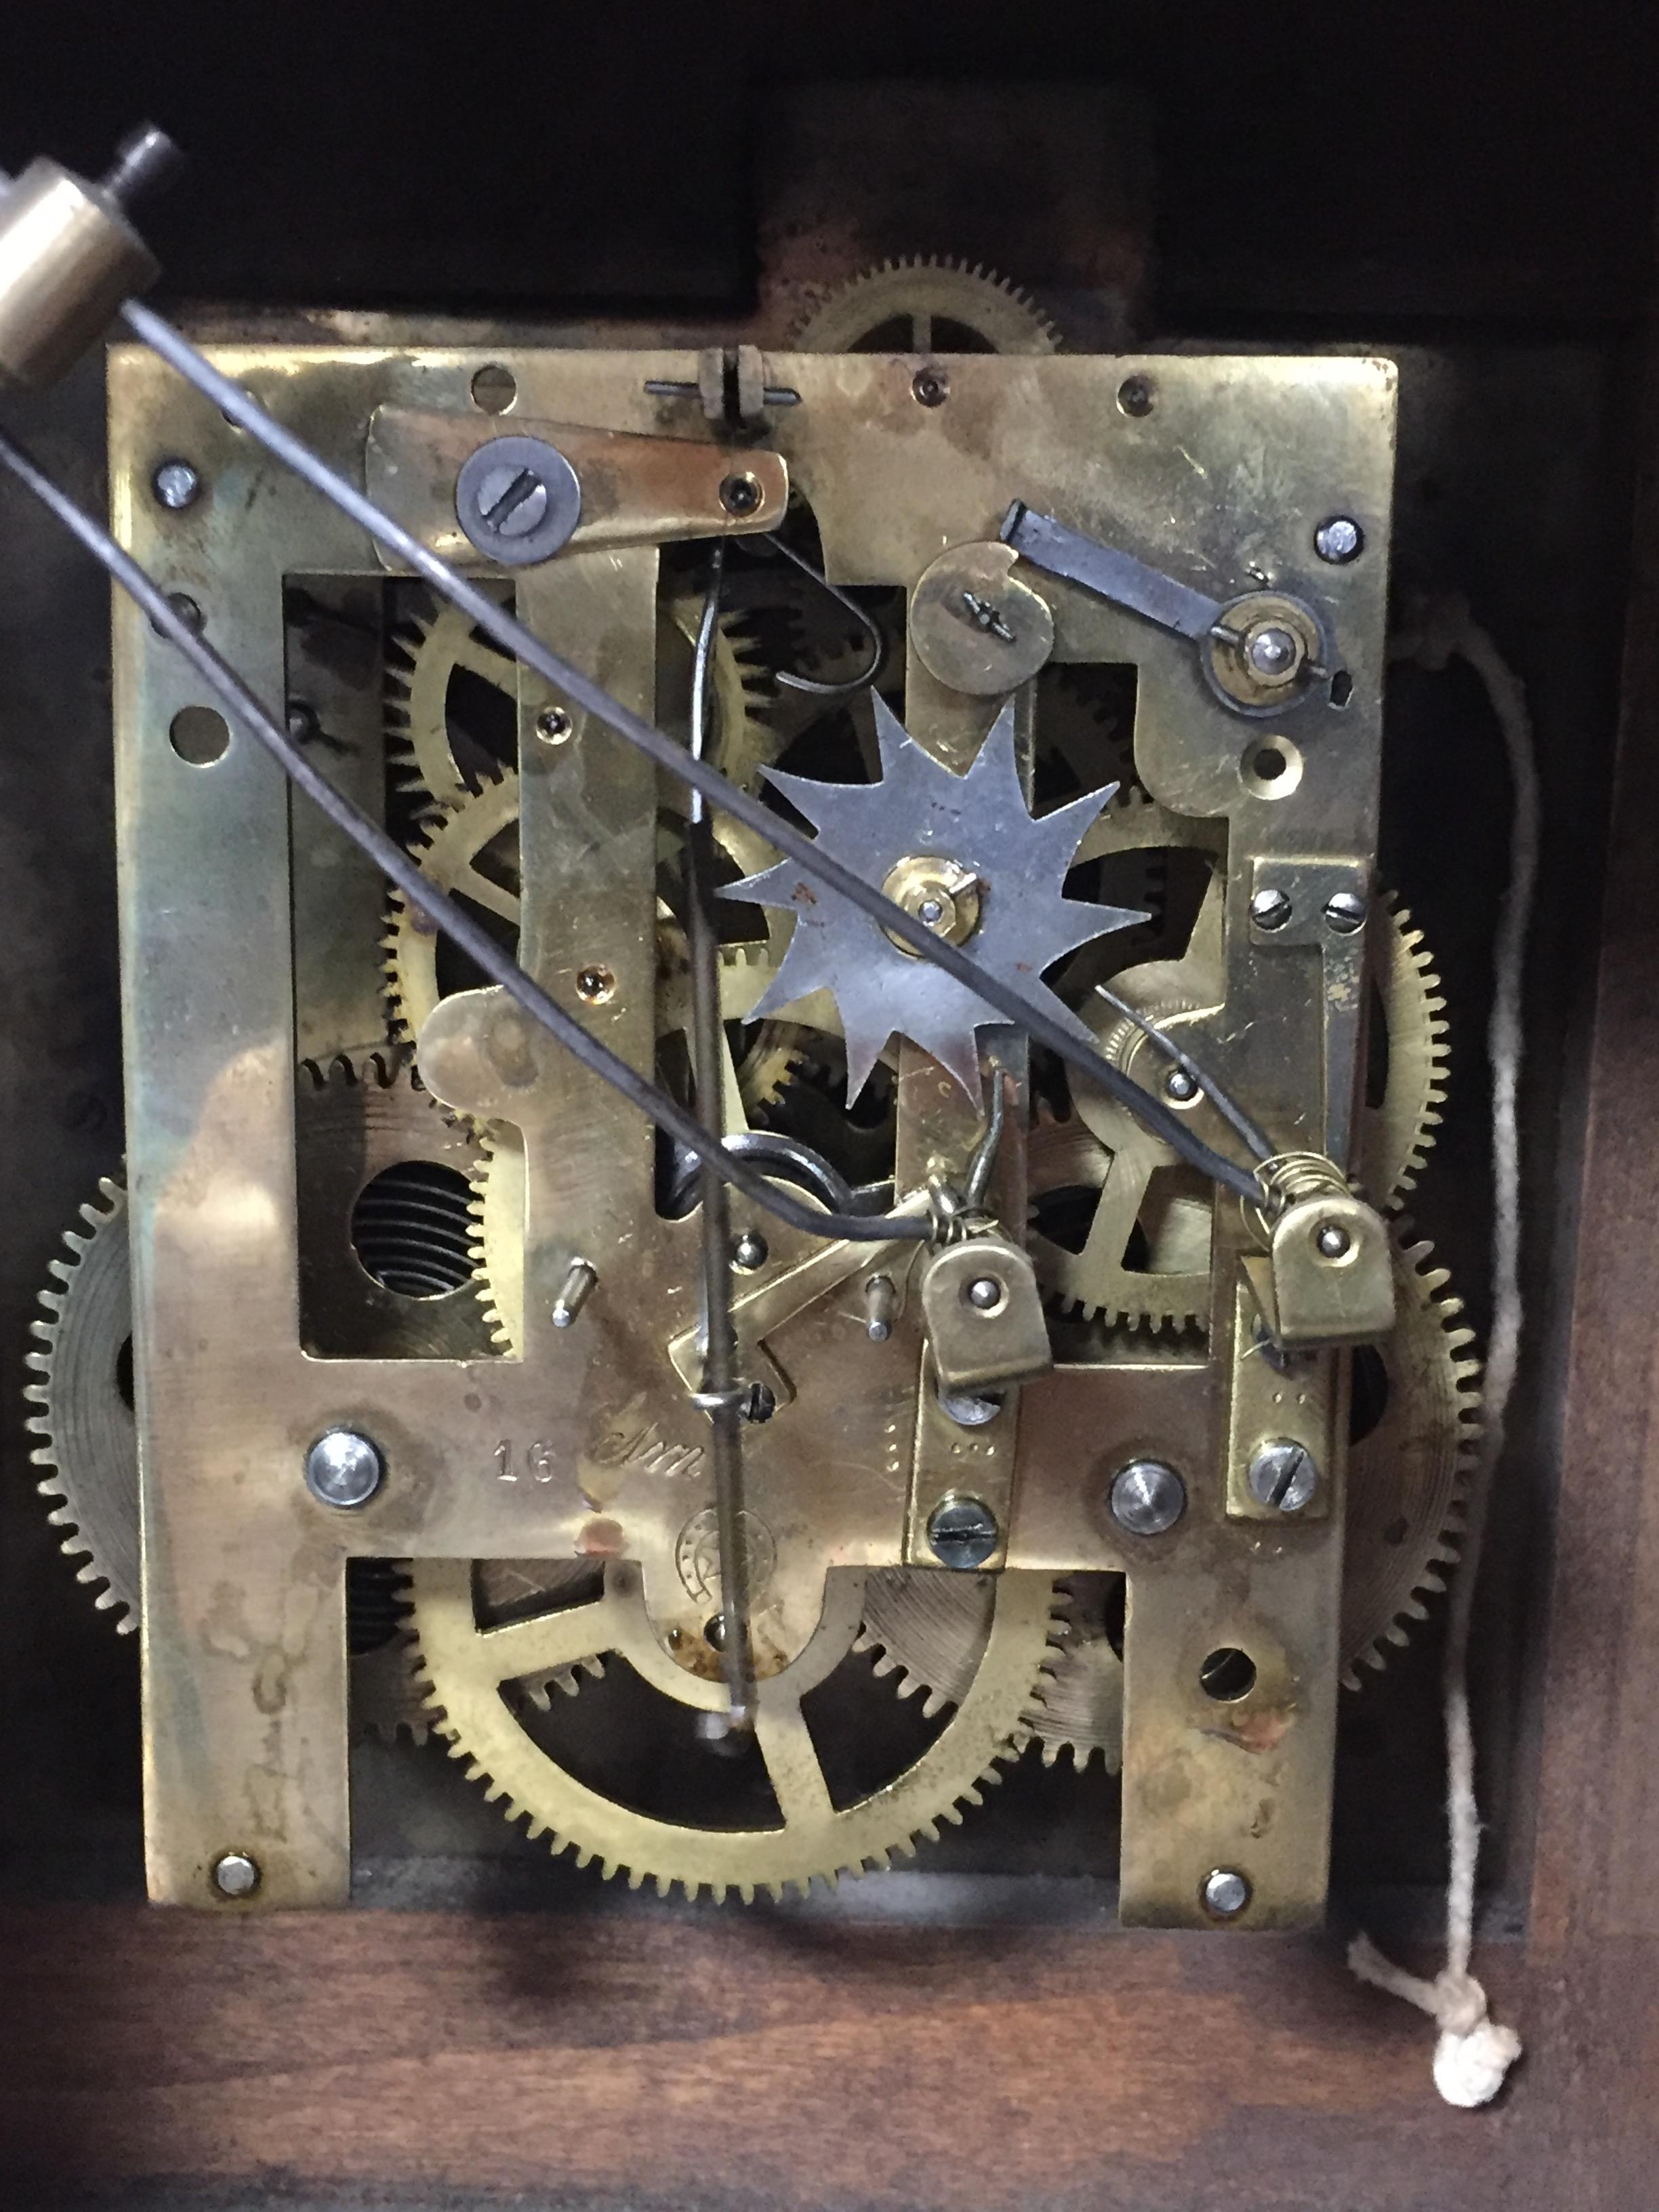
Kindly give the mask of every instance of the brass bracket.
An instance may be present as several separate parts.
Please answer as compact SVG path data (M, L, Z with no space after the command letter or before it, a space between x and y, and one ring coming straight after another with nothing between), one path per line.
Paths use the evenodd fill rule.
M792 1382L767 1350L764 1340L852 1277L885 1273L901 1285L921 1246L916 1242L855 1243L846 1240L811 1249L804 1258L767 1276L732 1299L732 1316L737 1337L738 1370L746 1380L765 1382L781 1407L793 1401L796 1394ZM667 1344L668 1358L690 1391L699 1389L703 1358L700 1328L694 1326L679 1331ZM927 1210L926 1194L915 1194L893 1209L898 1214L925 1215Z
M477 450L504 434L540 440L556 448L573 467L581 486L581 513L569 545L574 551L773 531L788 505L787 465L774 453L563 422L423 410L381 404L370 416L364 447L368 495L433 551L460 568L488 567L463 532L456 513L455 484L462 465ZM736 481L744 484L741 503L722 489ZM393 573L407 572L382 550L382 563Z
M1263 952L1315 949L1321 962L1325 1099L1322 1148L1331 1159L1346 1167L1352 1150L1358 1042L1364 1008L1365 926L1370 889L1369 864L1361 859L1259 854L1253 860L1249 893L1251 949Z
M1226 1460L1225 1507L1231 1518L1283 1523L1285 1512L1270 1501L1258 1499L1250 1488L1249 1468L1257 1453L1272 1442L1285 1440L1304 1447L1320 1474L1313 1492L1295 1513L1298 1522L1322 1520L1330 1512L1332 1486L1328 1476L1347 1404L1346 1364L1317 1352L1285 1352L1273 1344L1259 1320L1255 1295L1248 1277L1242 1275L1237 1285Z

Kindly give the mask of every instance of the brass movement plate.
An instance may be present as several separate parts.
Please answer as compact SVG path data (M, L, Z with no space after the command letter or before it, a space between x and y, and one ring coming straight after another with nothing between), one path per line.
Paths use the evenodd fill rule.
M275 765L244 735L207 766L180 758L167 733L198 693L186 666L117 600L115 696L137 1389L143 1467L146 1838L152 1896L206 1905L219 1856L246 1850L263 1876L246 1909L342 1903L349 1891L343 1571L348 1553L403 1558L626 1558L637 1563L659 1633L704 1613L675 1564L682 1532L710 1504L710 1458L673 1351L696 1319L696 1224L657 1215L650 1128L489 992L443 1000L419 1040L422 1076L451 1108L515 1127L526 1152L522 1355L465 1363L312 1358L299 1344L295 1205L295 933L319 844ZM769 442L816 517L831 580L911 591L945 549L990 541L1017 497L1227 600L1270 585L1303 596L1337 644L1347 703L1313 699L1276 724L1227 711L1189 646L1062 581L1027 575L1051 610L1058 660L1136 665L1135 759L1146 788L1175 814L1226 823L1225 1006L1187 1034L1285 1151L1317 1149L1347 1122L1358 1068L1357 1025L1329 1013L1319 949L1254 943L1247 905L1258 872L1366 882L1375 847L1395 396L1391 368L1364 359L975 357L951 362L948 404L919 405L905 356L769 356L768 378L799 391ZM1322 1909L1338 1655L1343 1395L1332 1354L1297 1418L1329 1474L1324 1511L1295 1522L1229 1514L1236 1380L1258 1352L1238 1326L1237 1206L1218 1201L1208 1351L1067 1366L1025 1386L998 1422L1006 1567L1128 1572L1121 1911L1130 1922L1203 1925L1200 1884L1217 1865L1249 1872L1251 1926L1306 1925ZM914 1297L884 1345L865 1336L862 1255L854 1254L764 1339L792 1396L749 1441L749 1500L775 1553L755 1629L784 1658L811 1636L829 1570L910 1562L953 1442L918 1407L923 1349ZM284 698L284 586L296 577L385 580L374 546L143 351L111 356L111 483L118 533L269 702ZM528 675L520 682L523 964L568 1005L586 969L613 979L586 1018L647 1073L655 1048L655 770L581 715L568 744L539 745L533 725L552 696ZM696 378L686 353L241 347L213 356L341 470L361 479L372 427L437 416L473 427L472 376L498 361L517 382L516 418L663 439L686 425L644 382ZM637 710L655 709L658 551L601 534L514 577L520 617ZM967 1158L978 1121L902 1049L899 1180ZM952 766L970 760L1000 702L946 688L913 651L905 677L906 726ZM342 1423L376 1438L388 1479L360 1513L330 1513L305 1490L301 1462L316 1435ZM1179 1467L1189 1508L1167 1535L1126 1538L1103 1504L1114 1470L1145 1453ZM1316 561L1312 532L1333 512L1361 520L1367 556L1346 568ZM155 466L178 454L202 471L205 495L175 514L149 495ZM553 1297L578 1255L602 1284L575 1329L551 1326ZM1219 1702L1200 1680L1210 1653L1248 1652L1255 1686ZM774 1222L756 1294L819 1248ZM1128 374L1150 379L1157 404L1132 417L1115 398Z

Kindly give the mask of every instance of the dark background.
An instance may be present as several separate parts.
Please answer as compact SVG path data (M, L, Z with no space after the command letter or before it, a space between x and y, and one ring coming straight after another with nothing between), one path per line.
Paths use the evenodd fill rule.
M1654 11L1638 0L1594 0L1569 12L1467 0L1357 0L1054 7L1037 0L840 0L836 6L721 0L698 8L630 4L429 9L252 5L211 9L151 2L142 8L14 5L0 39L0 164L15 167L42 148L93 173L135 118L153 115L190 150L194 173L151 224L174 292L237 301L501 308L739 305L755 280L754 181L779 87L883 78L1129 86L1143 95L1157 124L1157 320L1218 337L1300 326L1309 342L1484 323L1510 331L1626 327L1643 310L1650 259Z

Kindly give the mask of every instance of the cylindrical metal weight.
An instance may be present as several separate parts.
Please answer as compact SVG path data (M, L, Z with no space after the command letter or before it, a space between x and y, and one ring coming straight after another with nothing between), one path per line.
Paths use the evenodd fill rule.
M35 387L49 385L66 372L97 339L126 300L149 288L160 268L112 198L44 157L34 161L0 197L0 378Z

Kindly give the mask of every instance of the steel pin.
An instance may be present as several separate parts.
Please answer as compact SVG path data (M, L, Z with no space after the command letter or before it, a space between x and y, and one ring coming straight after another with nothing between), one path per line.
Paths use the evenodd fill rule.
M585 1260L576 1259L571 1264L551 1310L551 1322L556 1328L565 1329L573 1326L598 1283L598 1271Z

